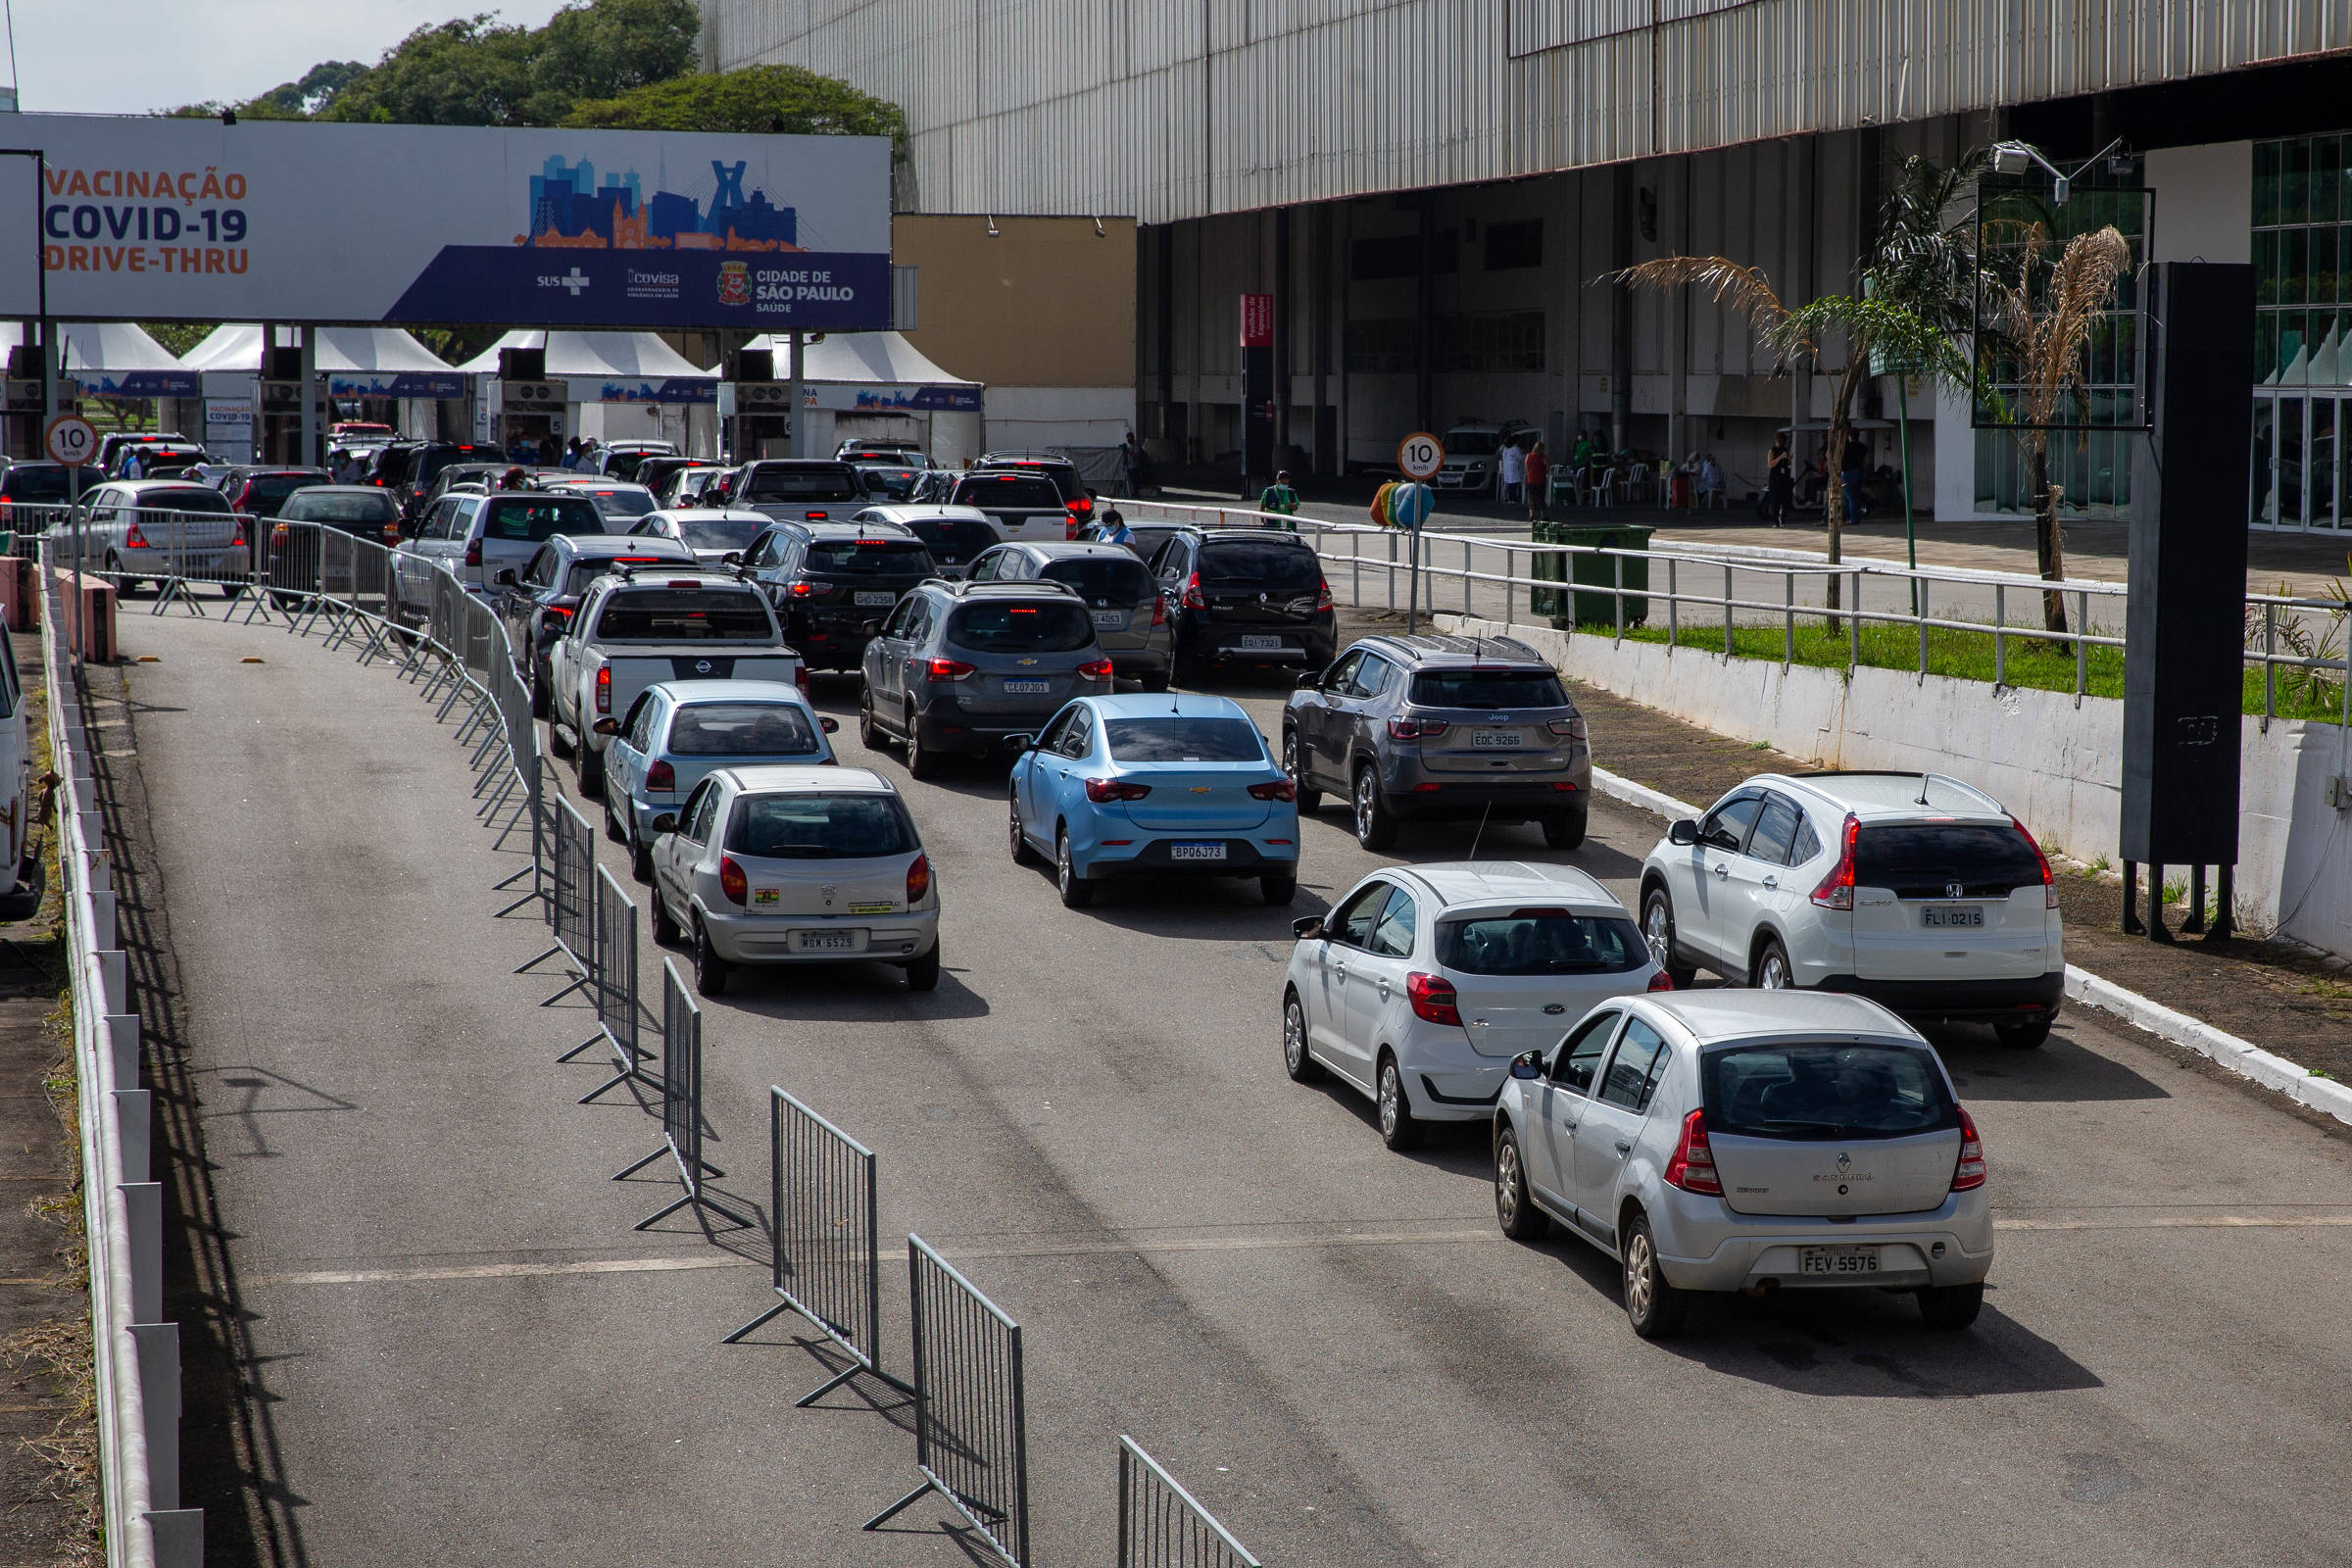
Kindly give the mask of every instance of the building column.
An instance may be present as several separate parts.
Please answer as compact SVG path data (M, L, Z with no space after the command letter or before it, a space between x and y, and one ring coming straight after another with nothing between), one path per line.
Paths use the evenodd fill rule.
M804 408L804 365L806 332L794 329L789 335L790 361L788 382L789 439L791 455L796 458L807 458L810 422Z
M301 396L301 430L302 454L297 464L301 466L321 466L324 454L321 449L324 425L318 385L316 328L307 324L299 327Z
M1631 391L1633 365L1633 319L1630 287L1616 275L1632 265L1636 214L1636 169L1631 163L1620 163L1611 170L1612 216L1610 269L1611 343L1610 366L1610 452L1624 451L1630 444Z

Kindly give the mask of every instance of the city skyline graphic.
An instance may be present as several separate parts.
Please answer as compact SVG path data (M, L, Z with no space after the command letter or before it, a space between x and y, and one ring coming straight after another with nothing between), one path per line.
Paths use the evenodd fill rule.
M559 154L549 157L529 183L529 230L515 238L516 245L556 249L692 250L735 252L798 252L796 210L771 204L763 188L744 194L745 161L710 160L714 183L707 207L697 198L660 189L645 198L638 172L608 172L601 178L587 157L571 163Z

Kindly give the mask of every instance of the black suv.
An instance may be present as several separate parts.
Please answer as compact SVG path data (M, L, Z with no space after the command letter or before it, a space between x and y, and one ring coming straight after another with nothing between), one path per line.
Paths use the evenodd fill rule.
M1074 461L1060 452L1009 451L985 454L973 464L976 469L1016 471L1037 474L1052 480L1077 526L1084 527L1093 521L1094 494L1085 484Z
M738 574L756 583L774 605L787 641L800 651L808 669L853 670L858 668L866 645L909 588L939 574L923 541L911 533L889 524L782 521L760 532L737 563Z
M447 467L459 464L507 465L506 455L498 448L487 444L435 442L424 444L416 450L399 488L405 514L413 519L420 515L434 482Z
M1170 536L1152 564L1175 628L1174 655L1180 679L1194 680L1210 664L1301 665L1318 668L1330 663L1337 652L1336 614L1319 557L1303 539L1285 532L1254 529L1209 529L1186 527Z

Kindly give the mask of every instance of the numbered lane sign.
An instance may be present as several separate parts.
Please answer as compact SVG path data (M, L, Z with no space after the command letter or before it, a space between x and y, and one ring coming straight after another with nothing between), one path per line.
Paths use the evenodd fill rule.
M98 433L87 420L73 415L59 415L49 419L44 427L44 446L50 460L72 467L85 465L95 458L99 443Z
M1397 451L1397 466L1408 478L1418 481L1429 481L1438 474L1445 458L1445 449L1439 438L1427 432L1414 432L1401 439Z

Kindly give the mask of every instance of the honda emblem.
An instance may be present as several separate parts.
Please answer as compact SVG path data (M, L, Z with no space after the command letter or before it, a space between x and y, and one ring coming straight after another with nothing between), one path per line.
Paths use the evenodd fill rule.
M1958 899L1964 896L1964 884L1955 881L1946 884L1946 897L1950 899Z

